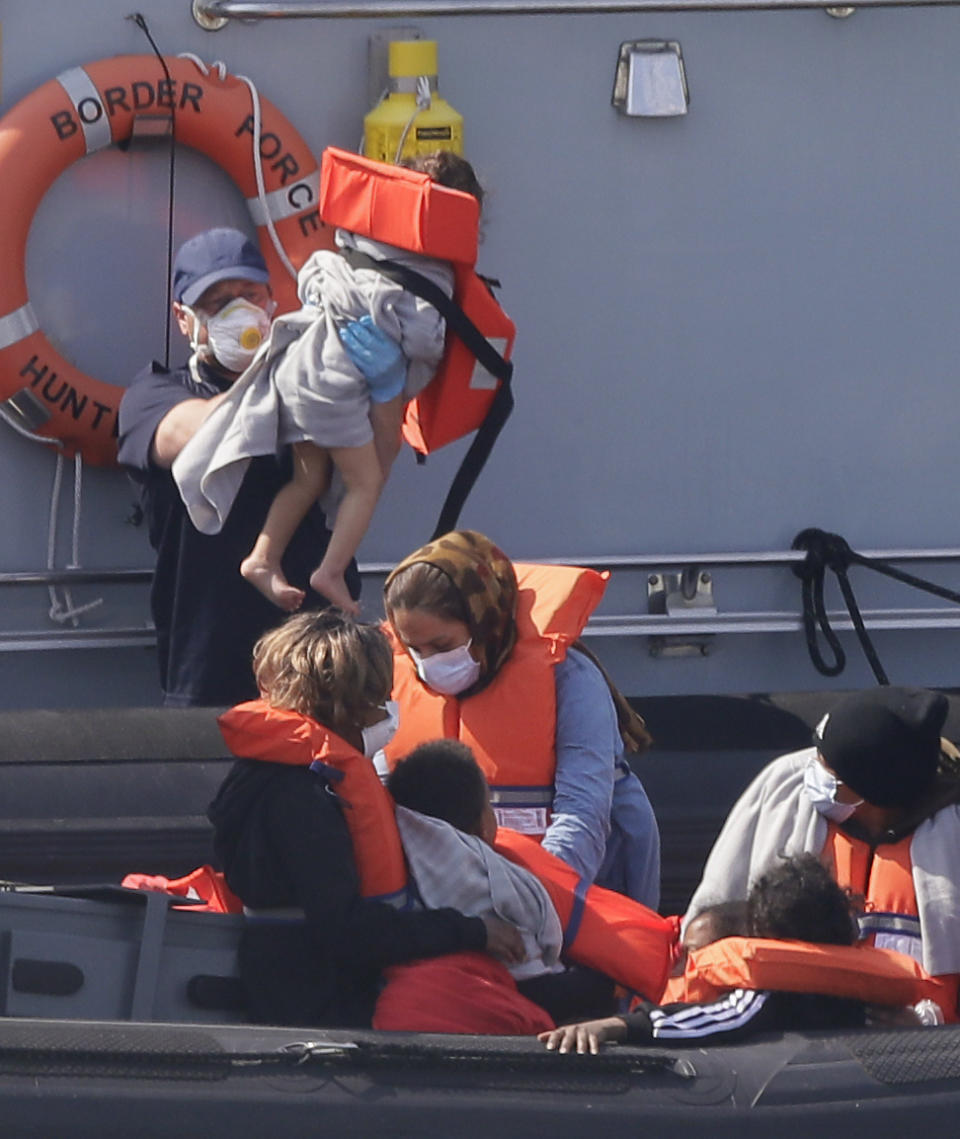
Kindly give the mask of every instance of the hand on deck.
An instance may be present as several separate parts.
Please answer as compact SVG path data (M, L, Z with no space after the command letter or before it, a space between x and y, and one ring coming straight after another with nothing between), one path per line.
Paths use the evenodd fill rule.
M622 1041L626 1034L626 1024L617 1016L562 1026L553 1030L539 1034L538 1039L550 1050L556 1050L561 1053L571 1052L597 1054L601 1043L609 1041Z

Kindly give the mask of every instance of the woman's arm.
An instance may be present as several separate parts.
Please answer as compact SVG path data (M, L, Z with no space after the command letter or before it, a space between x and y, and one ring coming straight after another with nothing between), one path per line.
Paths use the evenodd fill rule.
M605 681L594 665L583 656L572 650L555 670L557 691L556 763L552 821L543 841L544 848L571 865L587 882L593 882L603 862L610 825L611 807L620 739L614 705Z

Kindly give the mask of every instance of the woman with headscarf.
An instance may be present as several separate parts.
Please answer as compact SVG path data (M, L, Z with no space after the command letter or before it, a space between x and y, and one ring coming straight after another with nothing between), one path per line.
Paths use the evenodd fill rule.
M605 589L605 576L588 569L540 565L514 565L485 535L456 530L416 550L392 571L385 584L385 605L395 653L394 699L399 703L400 727L385 755L391 767L422 741L439 737L458 738L471 747L487 777L498 824L541 837L544 847L574 868L584 881L611 888L655 909L659 899L659 837L656 820L642 785L627 763L626 753L638 754L651 743L644 725L578 638Z

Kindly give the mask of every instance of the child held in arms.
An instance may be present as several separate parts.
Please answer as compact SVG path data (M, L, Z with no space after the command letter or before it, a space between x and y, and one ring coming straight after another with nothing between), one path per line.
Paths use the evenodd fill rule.
M508 860L492 848L497 830L487 782L469 747L457 740L441 739L421 744L394 768L386 784L396 804L396 818L412 878L425 906L452 906L467 914L493 913L520 928L528 959L509 967L520 993L548 1012L555 1021L615 1008L612 981L595 971L580 967L566 968L559 960L563 939L560 921L546 889L532 872Z
M405 404L429 383L444 354L446 323L434 306L373 269L352 267L340 253L325 250L314 253L298 273L299 311L276 319L268 342L179 456L172 470L194 525L203 533L216 533L224 524L250 458L292 444L293 477L276 495L253 548L241 564L239 572L274 604L289 612L301 607L305 591L286 580L281 563L288 544L310 507L330 489L333 468L341 476L343 489L327 550L309 579L311 588L354 617L360 610L343 577L367 529L400 444L400 430ZM338 228L335 239L342 251L351 249L413 270L451 297L455 274L451 262L426 257ZM473 195L482 206L484 193L469 162L449 151L439 151L405 160L402 165L425 174L440 185ZM376 373L386 337L398 346L384 372Z

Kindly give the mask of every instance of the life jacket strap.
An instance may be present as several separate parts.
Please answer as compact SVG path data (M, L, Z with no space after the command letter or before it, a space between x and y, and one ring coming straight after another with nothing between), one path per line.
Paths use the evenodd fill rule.
M553 802L554 794L553 786L544 786L490 785L490 796L491 804L496 807L518 806L523 807L539 807L550 808Z
M466 500L487 461L495 443L514 406L511 381L514 366L496 351L460 306L432 281L414 270L386 259L376 259L354 248L343 248L341 252L352 268L366 268L380 273L436 308L443 317L447 325L463 342L482 367L500 381L492 403L453 479L431 539L434 540L456 528L459 517ZM490 289L489 282L481 278Z

